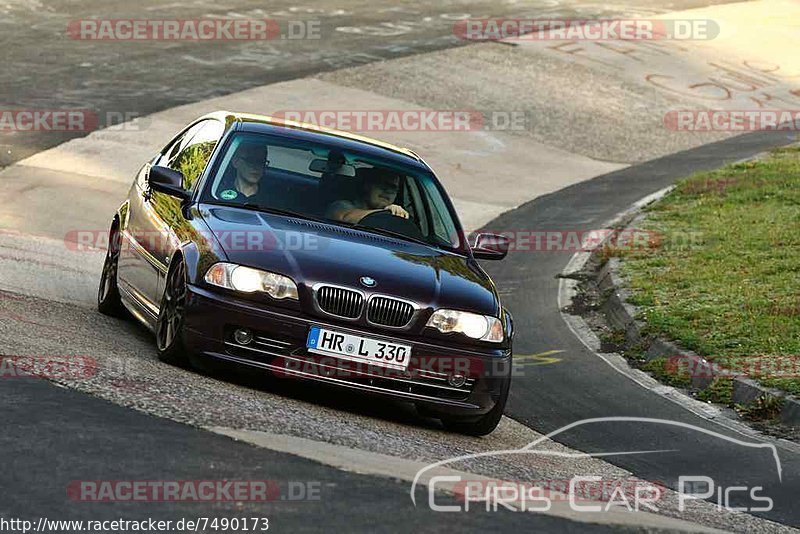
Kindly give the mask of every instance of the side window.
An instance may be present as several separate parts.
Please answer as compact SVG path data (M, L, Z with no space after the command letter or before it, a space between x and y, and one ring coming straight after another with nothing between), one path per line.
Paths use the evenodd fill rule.
M444 242L449 243L453 246L458 246L459 242L458 235L452 220L448 217L441 215L448 212L447 208L441 195L434 183L430 180L422 180L422 187L426 190L429 203L431 221L432 233Z
M170 161L174 159L181 150L202 125L202 123L192 127L177 139L173 143L163 150L161 155L156 162L155 165L169 167Z
M407 177L402 177L402 189L403 207L409 212L411 220L417 223L423 235L429 235L428 221L422 208L423 205L418 188L415 180Z
M184 138L189 140L180 142L181 148L173 157L171 154L172 150L169 151L171 156L167 164L171 168L182 173L184 177L183 187L188 190L192 189L205 168L217 143L224 132L224 126L221 122L214 120L208 120L200 123L188 131Z

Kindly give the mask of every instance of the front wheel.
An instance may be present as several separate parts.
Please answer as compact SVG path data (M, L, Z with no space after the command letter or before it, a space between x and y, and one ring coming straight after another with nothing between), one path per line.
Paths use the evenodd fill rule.
M184 314L187 295L186 270L184 262L180 258L176 258L176 262L168 275L156 325L156 340L158 356L161 361L171 364L183 364L187 362L184 338L184 325L185 319Z
M121 243L120 233L116 227L112 227L110 231L108 248L103 267L98 291L97 304L98 310L102 313L114 317L119 317L123 316L124 308L122 304L118 286L118 264L120 255Z
M494 407L484 415L476 419L472 419L466 420L454 418L442 418L442 422L446 429L459 433L472 436L482 436L490 434L498 425L503 415L509 392L511 379L508 377L502 387L501 394Z

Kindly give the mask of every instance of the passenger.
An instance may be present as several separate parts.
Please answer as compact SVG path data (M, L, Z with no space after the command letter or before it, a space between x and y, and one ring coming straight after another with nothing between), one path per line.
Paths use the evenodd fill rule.
M385 171L374 169L364 170L364 179L359 197L353 200L339 200L331 203L326 212L328 218L350 223L358 223L365 217L374 213L386 211L397 217L408 219L410 214L401 206L394 204L398 193L400 178L397 174L390 174Z

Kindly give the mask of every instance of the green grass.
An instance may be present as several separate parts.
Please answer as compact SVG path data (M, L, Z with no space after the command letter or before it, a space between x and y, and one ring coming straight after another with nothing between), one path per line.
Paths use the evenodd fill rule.
M640 307L649 331L665 336L721 365L743 370L766 385L800 395L800 379L796 377L777 377L767 370L770 362L793 360L795 369L800 369L800 148L777 149L765 160L733 165L693 176L679 183L675 190L649 209L644 228L660 237L645 244L617 247L613 253L623 258L622 271L630 280L633 295L631 302Z
M782 398L767 396L761 396L756 399L755 402L747 406L737 405L735 407L738 413L747 419L756 420L774 420L779 417L784 401Z
M656 358L642 364L641 368L645 371L649 372L662 382L668 385L681 388L690 387L691 381L680 373L669 369L668 362L668 358Z
M703 401L713 402L728 405L732 405L732 397L733 381L729 378L723 378L721 377L714 380L708 388L698 393L697 398Z

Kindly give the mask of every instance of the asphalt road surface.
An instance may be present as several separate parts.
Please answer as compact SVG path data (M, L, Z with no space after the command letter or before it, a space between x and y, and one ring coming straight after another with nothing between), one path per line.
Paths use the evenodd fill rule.
M536 354L553 351L559 362L522 369L526 371L514 379L506 414L545 434L584 419L618 416L643 417L682 422L745 441L753 441L693 414L674 403L639 386L589 351L567 326L558 309L558 275L565 269L572 252L512 252L503 262L483 262L503 293L504 304L513 311L516 325L515 354ZM679 476L709 476L718 487L763 486L775 502L774 510L755 513L791 525L800 525L800 511L795 504L800 493L800 457L796 450L778 449L783 471L781 480L774 457L764 449L753 450L695 429L652 423L630 422L601 422L577 427L557 436L553 439L585 452L598 452L670 449L660 454L616 456L608 460L646 479L662 481L675 489ZM778 133L760 133L741 136L682 152L586 181L537 199L503 215L486 226L494 231L554 231L599 229L628 206L690 174L747 158L768 148L793 142L795 136ZM754 506L749 496L733 493L727 501L724 496L721 502L738 506Z
M131 513L172 520L197 514L197 505L74 503L63 491L70 480L119 479L265 479L321 482L321 499L314 502L278 502L264 507L221 502L206 510L208 517L267 515L276 526L370 530L452 530L454 520L447 514L433 514L424 507L410 508L408 484L336 470L293 456L256 448L189 426L225 425L232 428L273 429L290 434L424 461L524 442L527 435L507 421L491 436L480 441L442 432L437 422L421 418L406 407L296 389L267 388L255 381L208 377L157 363L150 338L139 326L98 316L86 301L69 305L0 292L0 354L92 354L122 366L118 374L74 386L103 400L41 381L0 380L0 402L6 419L0 445L8 464L0 473L2 517L112 518ZM603 2L474 2L408 2L392 8L359 1L297 5L290 2L238 2L225 4L201 0L165 4L154 2L6 2L0 8L5 64L0 76L3 109L90 109L100 113L143 114L263 84L327 70L462 44L452 34L452 21L460 17L503 16L595 17L666 11L710 3L690 0L664 5L654 1L609 5ZM699 417L626 379L585 348L564 323L557 306L558 275L569 259L569 253L513 253L503 262L486 264L517 320L516 354L534 354L557 350L555 363L528 367L514 381L507 415L542 433L591 417L636 416L678 421L736 438L733 432ZM618 423L586 424L553 439L585 452L667 449L661 454L619 456L609 461L643 478L661 481L674 488L678 475L708 475L721 487L762 485L775 503L774 510L754 513L790 525L800 524L796 502L800 461L793 451L779 447L783 478L779 482L772 457L698 430L661 425ZM790 140L779 135L758 135L741 137L636 166L571 187L522 206L487 225L491 230L595 229L631 203L689 173L739 159ZM208 16L274 18L284 24L291 20L320 20L320 40L280 40L264 43L109 43L71 40L65 35L68 21L83 18L200 18ZM537 528L546 531L590 531L607 529L531 514L474 513L467 520L459 516L459 529ZM34 133L0 134L3 166L77 134ZM513 467L532 480L554 476L566 461L552 464L474 466L500 477ZM48 218L45 208L30 215L32 220Z
M527 2L482 0L406 1L401 4L352 0L307 2L238 0L224 3L212 0L180 0L175 2L108 0L69 1L10 0L0 4L0 46L4 51L3 67L0 71L0 110L89 110L96 113L101 127L182 104L315 73L465 44L453 34L453 21L465 18L496 17L583 18L649 14L725 2L701 0L676 0L667 4L653 0L608 3L600 0L536 0ZM222 42L152 41L120 42L74 39L67 32L69 22L84 19L128 19L268 18L277 22L283 37L264 41ZM86 132L0 132L0 167ZM304 30L289 30L290 25Z
M28 520L37 525L39 518L62 521L103 521L121 519L167 521L232 518L268 518L270 531L289 532L317 530L373 532L425 531L452 532L451 514L436 513L424 506L414 508L409 498L407 484L385 478L352 474L288 454L276 453L166 420L149 416L40 380L2 380L0 391L4 430L0 442L6 464L0 473L3 495L0 501L0 517ZM268 481L274 501L268 502L121 502L97 502L82 500L80 491L68 492L73 481L109 480L218 481ZM499 529L510 531L531 528L544 531L600 533L613 531L609 527L581 524L544 515L498 511L493 513L474 506L459 529L478 533ZM452 505L455 498L438 495L437 504ZM427 489L419 491L418 499L425 503ZM74 525L58 532L79 531Z

